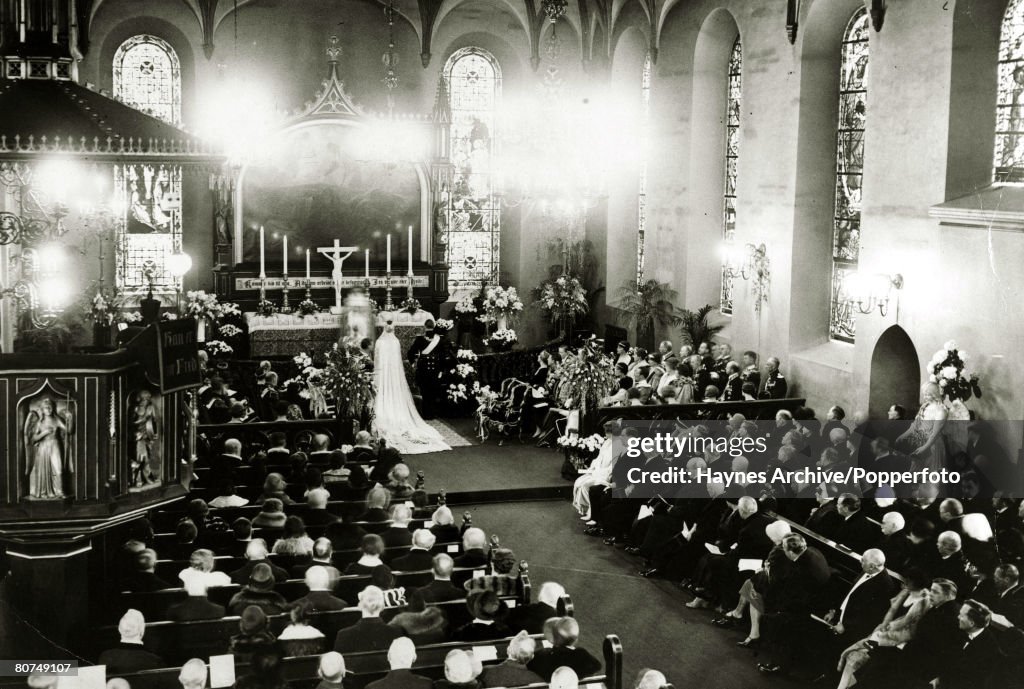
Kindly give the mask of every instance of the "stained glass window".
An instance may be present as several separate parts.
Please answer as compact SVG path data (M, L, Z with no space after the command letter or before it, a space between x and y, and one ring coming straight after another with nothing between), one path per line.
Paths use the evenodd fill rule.
M147 268L152 271L154 291L165 294L172 293L181 286L167 269L167 256L181 250L182 225L181 212L182 168L177 166L122 165L115 168L115 187L124 213L119 219L116 275L118 288L130 294L143 294L148 288Z
M459 50L449 58L444 71L450 97L452 118L450 142L450 157L454 167L447 228L447 263L449 267L449 289L479 286L482 282L497 283L499 274L500 246L500 199L496 188L497 176L492 169L492 162L497 155L495 126L501 93L501 74L499 65L492 55L478 48L470 47Z
M856 271L859 253L862 187L869 53L869 20L867 11L861 8L852 17L844 34L841 57L838 120L836 146L836 175L832 237L832 280L829 333L831 339L848 342L854 342L856 325L855 316L846 299L846 287L850 274Z
M123 42L116 52L113 63L113 78L114 96L130 106L173 124L181 123L181 74L177 54L169 44L157 37L149 35L136 35Z
M736 198L739 146L739 131L742 105L742 46L738 36L733 44L728 67L726 109L726 132L725 169L723 193L723 240L730 245L734 240L736 224ZM729 276L728 267L723 264L721 279L721 302L720 309L723 313L731 314L733 310L733 278Z
M642 73L641 86L641 129L640 134L641 156L640 179L638 197L638 224L636 277L638 285L643 283L644 267L645 234L646 228L648 161L651 77L652 67L652 60L649 51L645 57Z
M994 162L996 181L1024 182L1024 0L1011 0L1007 7L1002 24L998 71L998 94Z

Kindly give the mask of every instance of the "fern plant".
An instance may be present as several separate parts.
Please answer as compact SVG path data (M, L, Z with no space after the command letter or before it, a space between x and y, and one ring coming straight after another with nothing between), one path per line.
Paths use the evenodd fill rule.
M711 342L715 336L724 329L724 325L711 325L708 321L708 317L715 307L711 305L706 305L695 311L682 309L680 327L684 344L689 344L695 348L703 342Z
M632 280L623 285L619 291L619 301L616 305L621 311L619 318L620 324L630 329L635 328L638 336L653 331L655 324L666 327L677 327L681 325L682 319L674 303L679 294L666 283L660 283L653 279L638 284Z

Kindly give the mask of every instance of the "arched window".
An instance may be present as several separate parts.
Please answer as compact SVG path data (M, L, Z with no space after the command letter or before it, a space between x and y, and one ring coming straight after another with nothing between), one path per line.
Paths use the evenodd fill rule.
M996 181L1024 182L1024 0L1011 0L1008 5L1002 23L998 71L998 92L994 163Z
M650 100L652 65L651 53L647 51L642 71L641 86L641 101L640 142L641 158L640 179L638 197L638 224L636 277L638 285L643 282L644 272L644 261L647 203L648 158L650 129Z
M444 71L451 103L450 158L454 168L447 226L447 258L450 288L479 286L483 281L498 283L500 252L500 201L492 164L497 152L495 127L501 94L501 70L494 57L482 49L469 47L455 52L447 61Z
M867 11L862 8L853 15L844 34L842 42L836 153L834 218L832 232L832 278L829 334L831 339L853 343L855 336L855 309L851 308L846 288L851 275L856 271L859 255L860 228L869 53L869 20Z
M742 95L742 46L738 36L733 44L728 67L726 109L726 119L725 176L723 190L723 240L730 245L734 239L736 224L736 196L739 149L739 135ZM733 310L733 282L726 265L723 265L721 280L721 313L731 314Z
M134 36L125 41L116 51L113 63L113 80L114 96L130 106L176 125L181 123L181 76L178 56L169 44L158 37L143 34Z

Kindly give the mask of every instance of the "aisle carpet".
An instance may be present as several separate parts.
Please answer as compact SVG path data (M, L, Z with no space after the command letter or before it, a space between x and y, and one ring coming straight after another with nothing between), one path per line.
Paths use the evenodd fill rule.
M738 631L724 631L710 624L711 612L690 610L683 606L692 598L668 582L643 579L636 574L637 561L620 550L604 545L600 539L582 535L582 525L566 500L505 505L495 504L470 507L474 524L500 537L502 545L513 549L517 559L527 559L535 595L543 581L556 581L565 586L573 601L581 630L580 645L600 658L603 635L616 632L624 648L623 687L631 687L640 668L657 668L677 687L732 689L739 687L792 686L791 682L767 679L756 670L756 663L765 658L733 645L745 636Z
M478 442L471 437L467 437L462 433L444 420L438 419L430 419L425 422L438 431L446 443L453 448L458 447L465 447L474 445Z

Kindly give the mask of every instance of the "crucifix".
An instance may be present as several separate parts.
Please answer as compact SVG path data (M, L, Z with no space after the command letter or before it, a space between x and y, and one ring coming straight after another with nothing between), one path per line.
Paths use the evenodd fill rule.
M336 315L342 313L341 289L342 267L344 260L348 258L352 253L358 250L358 247L341 247L338 239L335 239L332 247L318 247L317 252L323 255L333 262L332 278L334 283L335 295L335 306L331 308L331 313Z

